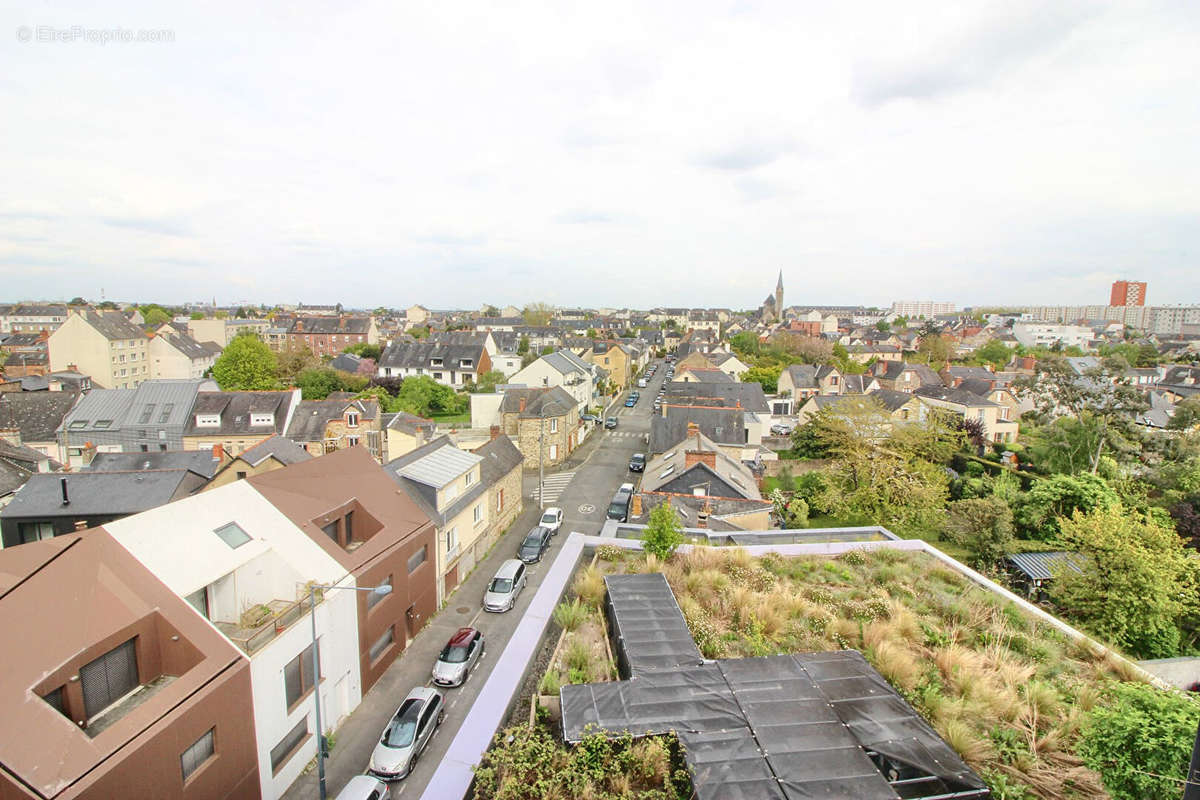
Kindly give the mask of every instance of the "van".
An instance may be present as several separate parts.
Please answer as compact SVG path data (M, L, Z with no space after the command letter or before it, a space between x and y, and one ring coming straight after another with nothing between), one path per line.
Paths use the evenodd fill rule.
M623 522L627 522L634 487L632 483L624 483L619 488L613 498L608 509L607 515L607 519Z
M637 383L639 388L646 388L648 384L646 378L640 378Z

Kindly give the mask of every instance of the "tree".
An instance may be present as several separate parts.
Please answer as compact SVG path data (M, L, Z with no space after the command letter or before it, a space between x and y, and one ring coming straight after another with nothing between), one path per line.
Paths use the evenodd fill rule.
M975 350L973 354L976 359L985 364L991 364L1000 370L1012 359L1012 350L997 339L991 339L983 346Z
M1102 639L1140 658L1172 657L1180 654L1180 623L1200 610L1198 568L1174 530L1147 515L1139 515L1117 504L1087 513L1077 512L1069 519L1063 519L1055 544L1064 550L1081 553L1077 571L1062 563L1055 568L1050 597L1072 618Z
M541 350L541 355L546 355L554 352L554 347L550 345L545 345Z
M165 310L160 307L153 307L143 313L144 325L156 328L171 321L171 317Z
M586 337L590 339L596 339L598 335L597 330L593 328L588 328L586 332Z
M833 344L826 339L822 338L786 332L780 332L771 337L770 343L772 348L778 350L780 355L790 363L828 364L832 360L833 352Z
M669 502L663 502L651 510L648 522L643 535L643 546L646 551L663 560L667 560L684 540L682 525L676 512Z
M1194 395L1183 400L1175 406L1175 411L1168 423L1167 427L1172 430L1189 430L1200 423L1200 395Z
M1118 494L1099 476L1086 473L1077 475L1057 474L1036 482L1029 492L1022 497L1016 510L1016 519L1026 537L1049 541L1059 533L1062 520L1070 518L1076 511L1088 513L1098 509L1107 509L1120 505Z
M1173 798L1181 795L1180 785L1187 776L1189 761L1200 717L1200 706L1194 697L1144 684L1129 682L1110 686L1108 702L1094 709L1085 723L1077 750L1085 765L1097 772L1113 800L1144 800L1148 798Z
M493 370L480 375L468 391L476 393L493 393L496 389L496 385L504 382L506 378L502 371Z
M383 349L377 344L372 344L364 342L360 342L351 345L345 348L343 352L359 356L361 358L369 358L377 361L380 357Z
M951 337L938 333L921 336L918 346L918 351L927 363L936 368L948 362L953 356L955 352L955 343Z
M554 310L552 306L542 302L536 302L526 305L521 314L526 325L533 327L543 327L547 325L554 316Z
M959 500L948 504L943 533L946 540L967 547L971 552L974 565L989 568L993 567L1010 552L1014 540L1013 531L1013 514L1007 503L996 497Z
M489 304L485 304L482 309L482 315L486 317L499 317L501 314L500 309L493 305Z
M190 314L190 320L201 320L205 318L204 313L199 311L195 311Z
M399 409L419 416L428 417L434 414L452 414L461 413L470 402L466 395L460 396L450 387L438 383L428 375L411 376L404 379L397 394L397 402Z
M276 357L262 340L252 333L246 332L235 337L226 347L212 367L212 375L223 391L240 391L271 390L277 388L276 369Z
M72 306L76 306L87 305L87 301L83 298L79 296L76 296L69 301L68 305Z
M332 392L346 390L346 385L338 371L327 367L305 369L297 376L296 385L302 392L302 398L306 400L323 400Z
M761 344L757 335L750 331L743 331L730 338L730 345L735 352L739 355L749 357L757 357L761 352Z
M777 390L777 386L778 380L783 368L782 366L770 366L768 367L750 367L742 376L742 382L746 383L751 382L758 382L762 385L764 394L774 394Z
M530 340L527 334L522 334L519 340L517 351L517 354L523 356L530 351Z
M276 375L284 385L295 385L299 378L300 374L307 370L315 369L321 366L321 362L308 347L303 345L295 346L290 345L278 354L276 361Z
M885 320L881 319L877 321L875 326L878 331L886 333L891 330L891 327Z

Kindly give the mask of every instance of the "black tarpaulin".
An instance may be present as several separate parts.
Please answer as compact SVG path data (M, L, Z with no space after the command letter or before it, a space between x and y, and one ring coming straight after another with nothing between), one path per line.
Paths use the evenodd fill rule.
M631 677L644 670L660 670L701 663L703 658L696 645L665 577L660 573L648 574L609 576L604 579L608 590L606 609L614 643L618 669L622 677Z

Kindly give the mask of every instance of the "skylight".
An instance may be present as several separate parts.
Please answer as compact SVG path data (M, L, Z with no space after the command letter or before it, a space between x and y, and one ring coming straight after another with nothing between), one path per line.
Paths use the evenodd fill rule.
M674 472L675 466L670 466L660 474L660 479L665 478Z
M114 420L108 419L104 419L95 421L94 427L99 429L110 428Z
M81 429L86 427L88 423L86 420L78 420L72 421L69 425L69 429Z
M230 522L218 528L214 531L223 541L233 549L235 549L249 542L252 538L235 522Z

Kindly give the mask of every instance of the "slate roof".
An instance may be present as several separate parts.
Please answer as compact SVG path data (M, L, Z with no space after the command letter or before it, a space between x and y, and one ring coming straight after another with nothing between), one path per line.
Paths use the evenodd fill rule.
M27 304L19 304L11 307L8 311L8 316L17 317L35 316L58 317L64 317L69 313L66 305L51 304L47 305Z
M5 364L9 367L26 366L24 367L48 365L48 353L44 350L32 351L16 352L9 355Z
M946 371L952 378L975 379L990 380L993 376L993 372L985 367L975 366L949 366Z
M189 335L181 333L159 334L159 338L165 341L190 360L197 360L209 358L221 352L221 348L216 343L210 342L201 343Z
M693 476L687 483L694 485L702 483L712 484L714 476L723 484L722 489L727 486L744 499L761 499L753 473L738 461L727 456L720 449L717 443L700 433L683 437L668 451L652 458L646 464L640 486L641 491L652 492L677 481L684 476ZM712 453L716 467L700 462L686 467L688 451ZM713 489L709 489L708 496L732 496L724 494L716 495Z
M203 484L205 480L187 469L161 470L124 472L78 472L67 476L60 473L37 473L14 495L12 500L0 513L0 518L43 518L129 515L163 505ZM67 479L69 505L62 505L61 480Z
M38 348L45 349L45 343L40 333L13 333L6 336L0 344L3 348L16 348L20 347L29 348Z
M443 359L442 369L457 369L462 359L471 359L474 365L471 369L478 367L484 349L482 344L462 345L423 341L419 342L390 342L382 353L378 363L379 367L386 367L408 369L437 369L431 363L434 358Z
M204 450L191 451L141 452L119 453L96 453L91 463L83 468L82 472L130 472L158 470L185 469L207 478L211 478L215 472L216 463L210 451Z
M665 407L665 416L652 416L649 449L650 453L665 453L688 436L688 422L698 423L702 434L708 439L719 444L739 446L745 444L745 419L743 410L732 408L683 407Z
M130 322L120 311L109 311L99 312L88 310L82 314L86 321L98 332L109 340L145 339L146 335L141 327Z
M465 493L457 498L440 513L437 507L437 491L440 487L409 476L418 475L429 481L441 480L449 470L452 462L462 463L455 453L444 453L439 451L450 450L473 459L473 463L482 463L482 457L476 454L458 450L446 435L388 463L385 467L386 472L439 528L445 526L447 520L452 519L487 491L488 483L481 478ZM428 458L434 459L427 464L417 463ZM464 466L456 475L464 473L468 467Z
M941 377L928 366L923 364L910 364L906 362L886 361L876 363L872 375L884 379L894 381L902 374L907 371L913 372L918 378L922 386L931 386L944 385Z
M426 342L461 346L484 347L490 332L464 331L434 331L426 338Z
M80 396L73 392L6 392L0 394L0 429L19 429L23 443L55 441L57 428Z
M268 458L274 458L285 466L313 458L306 449L289 439L282 436L272 436L242 453L238 458L251 466L256 467Z
M561 417L572 413L578 405L577 401L562 388L557 387L511 388L506 390L500 404L500 413L505 414L517 413L521 419ZM521 410L521 400L525 399L525 409Z
M685 367L682 371L692 374L702 382L717 383L733 383L734 379L726 373L719 369L713 368L701 368Z
M15 492L26 483L30 476L36 472L36 468L31 468L26 464L10 460L0 455L0 497L5 497Z
M362 361L361 357L348 353L342 353L330 361L328 366L333 369L353 373L357 371Z
M1003 388L993 386L994 380L994 375L992 378L984 379L969 378L962 381L957 388L961 389L980 396L985 397L995 388Z
M184 436L199 436L262 433L282 433L294 395L293 391L239 391L235 392L199 392L196 398L195 405L184 429ZM251 425L251 413L274 413L274 425ZM220 414L219 426L197 426L196 417L202 414Z
M590 374L592 367L572 352L560 350L539 357L550 366L564 375L573 373Z
M942 386L923 386L912 392L916 396L933 399L968 407L998 407L999 404L986 398L973 393L962 388L953 388Z
M320 441L324 439L326 427L330 421L341 419L350 407L358 408L362 420L373 420L379 415L379 403L372 399L361 399L348 402L341 400L303 400L298 404L286 433L287 438L297 442L307 442Z
M519 450L508 436L501 434L496 438L477 448L473 452L482 458L481 467L481 481L488 486L493 485L514 470L520 468L523 463L523 457Z
M872 383L877 383L873 377L865 374L847 374L842 376L842 385L843 393L850 394L865 394Z
M383 428L394 429L412 435L422 430L427 431L432 431L436 429L436 423L432 420L405 412L399 412L389 415L383 415Z
M758 413L766 413L770 412L761 384L756 382L744 383L735 382L729 383L697 382L683 383L674 381L667 384L664 396L664 404L684 404L706 406L736 407L739 402L742 409Z
M329 316L316 316L314 317L298 317L293 319L288 330L289 334L301 335L358 334L366 335L370 327L370 317L345 316L341 317Z

